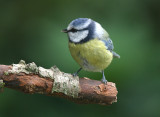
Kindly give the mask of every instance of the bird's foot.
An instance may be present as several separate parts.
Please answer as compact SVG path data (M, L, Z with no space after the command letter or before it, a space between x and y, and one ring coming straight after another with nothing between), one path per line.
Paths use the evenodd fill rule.
M102 78L101 81L102 83L107 84L108 81L106 79Z
M78 71L72 74L74 78L75 77L79 74L78 73L83 69L81 67L79 70L78 68Z
M78 75L76 71L75 73L72 74L74 78L75 77Z
M103 76L101 80L102 83L107 84L108 81L106 80L105 75L103 70L102 72Z

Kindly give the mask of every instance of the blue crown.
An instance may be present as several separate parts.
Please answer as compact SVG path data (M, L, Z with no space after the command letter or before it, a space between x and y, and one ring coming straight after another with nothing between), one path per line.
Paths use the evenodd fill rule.
M70 23L70 24L74 26L75 26L81 25L85 23L90 19L86 18L79 18L74 20Z

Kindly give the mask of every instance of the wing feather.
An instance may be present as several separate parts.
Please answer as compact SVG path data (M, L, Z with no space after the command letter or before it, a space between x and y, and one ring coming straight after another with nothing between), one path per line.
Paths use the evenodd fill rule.
M110 39L108 34L105 30L104 33L104 34L102 38L99 39L102 40L104 42L107 49L107 51L108 49L111 53L112 51L113 57L118 58L120 58L120 55L113 51L114 47L112 40Z

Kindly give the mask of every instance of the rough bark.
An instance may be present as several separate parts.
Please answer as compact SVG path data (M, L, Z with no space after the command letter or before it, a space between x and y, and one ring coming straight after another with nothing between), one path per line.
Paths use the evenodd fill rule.
M8 72L7 71L12 69L13 66L5 65L0 65L0 80L4 80L2 81L5 83L4 87L19 90L25 93L31 93L29 94L38 93L45 94L51 96L57 96L61 97L66 98L77 103L86 104L94 104L109 105L117 101L117 94L118 92L116 88L115 83L109 82L106 85L100 82L101 81L92 80L88 78L79 78L79 85L80 89L77 97L74 97L70 95L66 95L65 93L53 91L53 87L54 79L48 78L44 78L39 76L39 75L32 73L27 74L22 72L17 74L13 73L8 74Z

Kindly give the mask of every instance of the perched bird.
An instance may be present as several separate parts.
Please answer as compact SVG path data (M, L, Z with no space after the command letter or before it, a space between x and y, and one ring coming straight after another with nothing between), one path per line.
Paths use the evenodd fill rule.
M107 82L107 81L104 74L104 69L108 67L111 62L113 58L113 57L120 58L120 57L117 53L113 51L114 48L112 40L110 38L108 33L102 27L99 23L88 18L79 18L74 20L68 25L67 29L61 31L68 34L69 42L69 49L72 56L75 60L80 66L80 69L72 75L76 76L81 69L88 71L97 72L102 72L102 74L103 76L101 81L106 84Z

